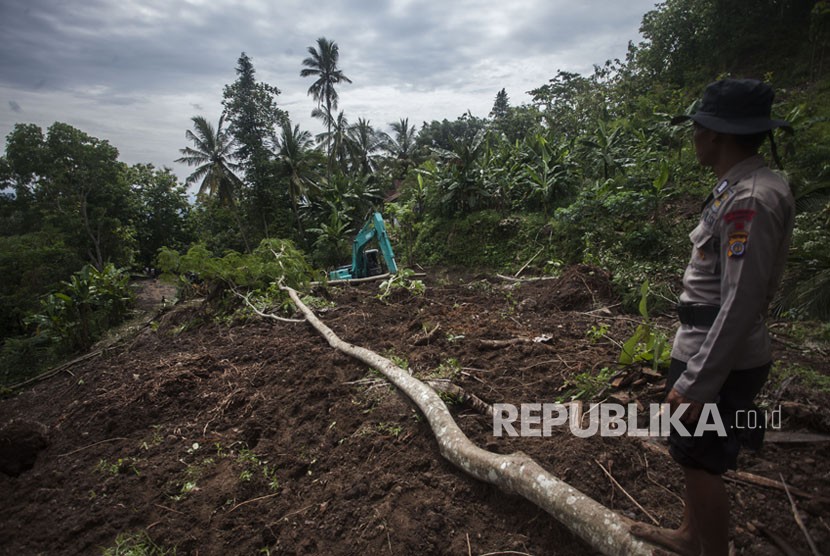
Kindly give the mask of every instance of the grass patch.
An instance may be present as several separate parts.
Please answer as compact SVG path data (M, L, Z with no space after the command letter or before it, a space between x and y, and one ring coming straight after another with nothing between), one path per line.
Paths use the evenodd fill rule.
M778 386L788 379L792 377L794 382L802 386L811 390L826 393L830 393L830 376L823 374L812 368L801 364L788 362L776 361L772 366L769 382Z
M102 474L116 476L114 475L131 473L139 477L140 473L136 466L137 460L134 458L118 458L115 462L111 462L105 459L101 459L96 466L96 470Z
M427 380L438 379L454 380L461 373L461 365L456 358L448 358L440 363L438 367L429 372L424 378Z
M103 552L103 556L168 556L176 554L176 549L166 549L154 543L146 532L136 532L134 533L121 533L116 538L113 546L105 548Z
M569 387L564 394L557 399L557 403L579 400L591 400L607 387L610 380L616 371L609 367L604 367L595 375L590 371L584 371L573 376L568 379L566 385Z
M270 490L274 492L279 491L279 483L275 468L270 466L251 450L245 447L238 452L235 462L243 467L239 477L240 481L245 482L249 482L254 479L255 475L260 473L267 483Z

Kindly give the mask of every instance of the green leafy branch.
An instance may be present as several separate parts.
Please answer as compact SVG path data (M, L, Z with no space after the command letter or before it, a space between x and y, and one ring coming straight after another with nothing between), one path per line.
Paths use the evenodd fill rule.
M417 296L422 295L425 291L425 283L421 280L415 279L411 279L415 272L410 269L400 269L397 274L391 276L379 285L380 292L377 297L381 300L385 300L395 292L403 290L408 292L412 295Z
M639 312L643 320L638 326L633 335L623 344L619 362L624 365L630 365L636 363L650 364L656 370L660 367L665 367L670 363L671 346L666 335L654 327L650 320L648 312L647 299L649 291L649 284L646 280L640 287L641 298L639 304Z

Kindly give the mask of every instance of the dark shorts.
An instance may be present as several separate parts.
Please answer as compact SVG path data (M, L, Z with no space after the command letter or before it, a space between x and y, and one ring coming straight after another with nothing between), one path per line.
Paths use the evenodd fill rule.
M676 462L685 467L704 470L710 473L720 475L730 469L736 469L738 452L742 446L754 450L759 450L763 442L764 430L764 416L759 412L748 419L748 411L758 411L753 401L766 382L772 363L753 369L731 371L719 393L717 408L726 432L726 436L721 436L715 431L705 431L699 436L694 436L695 424L685 426L692 436L683 436L672 428L669 438L669 446L670 454ZM668 393L686 368L686 363L672 358L665 391Z

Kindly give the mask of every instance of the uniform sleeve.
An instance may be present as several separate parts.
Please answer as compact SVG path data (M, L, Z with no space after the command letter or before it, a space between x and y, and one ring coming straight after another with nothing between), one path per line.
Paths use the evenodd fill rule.
M725 207L717 223L717 233L720 238L721 308L700 349L688 362L686 370L673 387L687 398L705 403L714 401L730 371L735 368L742 355L740 349L751 329L763 318L767 305L767 288L774 268L783 231L782 223L778 222L773 212L754 197L735 200Z

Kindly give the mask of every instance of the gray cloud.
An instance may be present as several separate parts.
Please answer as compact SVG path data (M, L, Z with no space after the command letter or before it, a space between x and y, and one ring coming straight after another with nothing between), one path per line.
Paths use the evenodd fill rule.
M341 68L355 83L340 87L341 107L352 122L363 116L379 127L406 116L415 121L456 117L468 110L486 116L499 89L506 88L514 105L526 101L525 91L545 83L558 69L585 72L609 58L624 56L627 41L638 40L637 29L644 13L654 7L654 0L514 0L510 2L468 0L364 0L310 2L297 0L265 0L196 2L176 0L86 0L82 2L29 1L0 3L0 97L9 108L0 112L0 134L6 135L24 112L29 121L46 127L61 120L116 145L127 163L146 162L173 167L181 177L188 172L172 163L186 143L184 135L196 113L218 120L223 86L234 81L237 58L244 51L252 58L258 78L282 89L278 101L302 127L319 132L319 123L309 117L314 103L306 93L312 80L298 77L302 59L322 35L339 43Z

